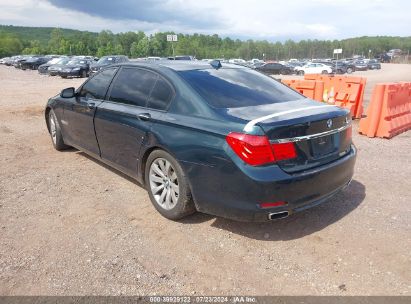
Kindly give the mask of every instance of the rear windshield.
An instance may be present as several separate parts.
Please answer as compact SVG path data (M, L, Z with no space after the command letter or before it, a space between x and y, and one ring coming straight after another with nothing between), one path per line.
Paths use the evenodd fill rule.
M184 79L212 106L216 108L231 108L252 106L290 101L300 99L305 97L288 88L288 87L269 77L250 69L236 69L224 68L219 70L213 69L193 70L179 71L180 76Z

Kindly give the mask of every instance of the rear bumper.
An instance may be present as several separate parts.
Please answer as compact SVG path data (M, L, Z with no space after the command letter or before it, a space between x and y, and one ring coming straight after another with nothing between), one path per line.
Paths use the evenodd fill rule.
M353 145L351 150L347 155L331 163L309 170L293 174L288 174L276 166L257 168L248 166L247 170L240 168L235 164L226 162L218 164L212 167L208 166L189 164L183 164L188 173L194 199L198 211L210 214L241 221L268 221L268 213L287 211L290 215L318 205L326 201L349 184L353 175L356 156L356 149ZM284 201L287 205L273 208L263 209L259 208L259 204L265 202L277 202Z

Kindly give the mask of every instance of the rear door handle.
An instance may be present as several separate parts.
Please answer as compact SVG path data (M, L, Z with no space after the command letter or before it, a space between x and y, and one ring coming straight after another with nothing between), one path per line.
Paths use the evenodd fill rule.
M88 103L87 106L89 109L94 109L95 107L95 103Z
M151 119L151 115L148 113L140 113L142 114L138 114L138 117L140 120L147 121Z

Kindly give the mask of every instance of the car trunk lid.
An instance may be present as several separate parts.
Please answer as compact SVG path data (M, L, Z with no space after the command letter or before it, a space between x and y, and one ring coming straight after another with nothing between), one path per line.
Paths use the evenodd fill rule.
M268 105L258 106L253 109L248 109L248 113L255 118L247 123L244 129L245 132L249 132L257 126L262 129L275 149L275 144L290 142L294 143L296 154L295 158L278 161L277 164L286 172L291 173L305 170L331 162L342 157L351 150L351 120L349 116L349 112L341 108L334 106L330 106L305 99L297 101ZM241 117L241 110L237 108L235 116ZM259 117L256 117L255 113L259 113Z

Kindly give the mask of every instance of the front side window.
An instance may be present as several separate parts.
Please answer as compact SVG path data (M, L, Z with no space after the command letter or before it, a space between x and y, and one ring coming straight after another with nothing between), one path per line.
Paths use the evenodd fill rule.
M158 76L154 73L146 70L135 68L123 68L119 73L118 78L117 76L112 87L109 100L115 102L138 106L144 107L146 104L153 86L154 86Z
M79 93L80 97L96 99L104 99L106 93L112 79L117 69L115 68L110 68L102 71L94 76L88 81L85 84L81 89Z

